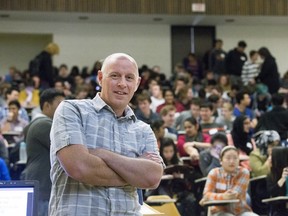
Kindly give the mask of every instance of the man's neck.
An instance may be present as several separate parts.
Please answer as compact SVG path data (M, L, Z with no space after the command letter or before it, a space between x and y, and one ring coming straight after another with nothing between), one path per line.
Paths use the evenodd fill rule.
M240 104L237 105L237 106L240 112L244 112L247 106Z

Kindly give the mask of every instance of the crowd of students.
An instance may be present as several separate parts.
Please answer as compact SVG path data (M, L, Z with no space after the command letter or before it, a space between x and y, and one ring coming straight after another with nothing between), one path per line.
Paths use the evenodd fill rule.
M286 108L287 89L287 74L280 80L275 59L267 48L263 47L258 50L251 50L249 61L244 51L247 45L244 41L239 41L237 47L226 53L222 48L223 44L222 40L216 40L214 47L206 53L206 58L199 60L195 54L191 53L180 63L175 66L172 76L168 77L162 73L159 65L152 68L144 65L138 70L142 79L138 89L130 104L134 109L136 117L150 125L156 136L160 153L166 165L177 164L184 164L180 157L190 157L189 164L193 169L184 175L174 174L175 179L162 181L158 189L152 192L148 190L147 194L167 194L172 197L177 197L179 210L182 215L199 215L201 210L199 204L200 200L235 198L239 198L241 202L235 209L215 208L212 212L216 215L222 211L238 215L243 212L252 211L253 207L246 196L249 183L249 178L267 174L267 193L273 196L282 195L285 188L283 179L288 175L284 168L288 166L287 156L283 157L275 156L281 147L287 152L288 112ZM2 78L1 83L0 117L1 125L1 133L12 131L18 131L20 135L15 135L12 141L16 143L23 141L23 130L41 111L39 110L40 92L48 86L41 85L41 77L28 71L20 72L15 68L11 67L8 74ZM71 99L78 99L91 98L101 89L97 82L97 72L101 67L101 61L97 61L90 73L86 67L81 72L75 65L70 72L66 64L62 64L58 69L54 68L54 88L64 93L65 97ZM230 174L236 179L233 185L218 190L214 180L221 176L221 172ZM10 169L7 141L1 136L0 162L4 160ZM194 180L208 175L207 183L202 197L202 190L198 192ZM236 165L231 165L234 169L228 172L224 165L228 153L235 157ZM10 179L7 169L1 169L6 174L0 175L1 179ZM283 215L288 213L281 205L277 210ZM238 174L244 176L245 181L237 177ZM236 185L239 180L243 186ZM227 151L225 146L231 146ZM27 111L32 109L28 116ZM229 159L226 166L229 168ZM224 185L226 180L222 179Z

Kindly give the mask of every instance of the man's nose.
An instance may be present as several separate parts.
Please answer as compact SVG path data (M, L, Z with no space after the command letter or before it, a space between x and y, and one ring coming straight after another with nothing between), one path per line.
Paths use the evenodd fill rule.
M126 87L126 81L125 77L121 77L119 80L118 85L119 86L123 88L124 87Z

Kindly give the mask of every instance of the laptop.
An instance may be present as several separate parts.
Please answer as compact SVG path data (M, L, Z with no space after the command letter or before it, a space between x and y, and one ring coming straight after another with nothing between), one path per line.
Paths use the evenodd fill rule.
M37 203L39 194L39 185L38 181L22 180L12 180L10 181L0 181L0 215L3 216L38 216L38 207Z

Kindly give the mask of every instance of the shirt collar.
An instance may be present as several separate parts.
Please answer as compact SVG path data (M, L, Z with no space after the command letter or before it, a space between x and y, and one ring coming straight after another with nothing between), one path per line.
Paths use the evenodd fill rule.
M127 120L131 119L135 122L136 121L136 117L131 107L127 106L124 111L125 115L122 117L117 117L117 116L113 109L107 104L105 102L100 96L100 93L97 93L95 97L94 97L92 101L93 101L94 106L97 112L99 112L103 109L109 110L110 112L114 114L115 118L119 119L127 119Z
M231 178L236 176L237 174L238 176L239 171L239 167L237 167L235 172L231 173L227 173L223 168L222 166L221 168L223 172L223 174L225 178L229 176L231 177Z

